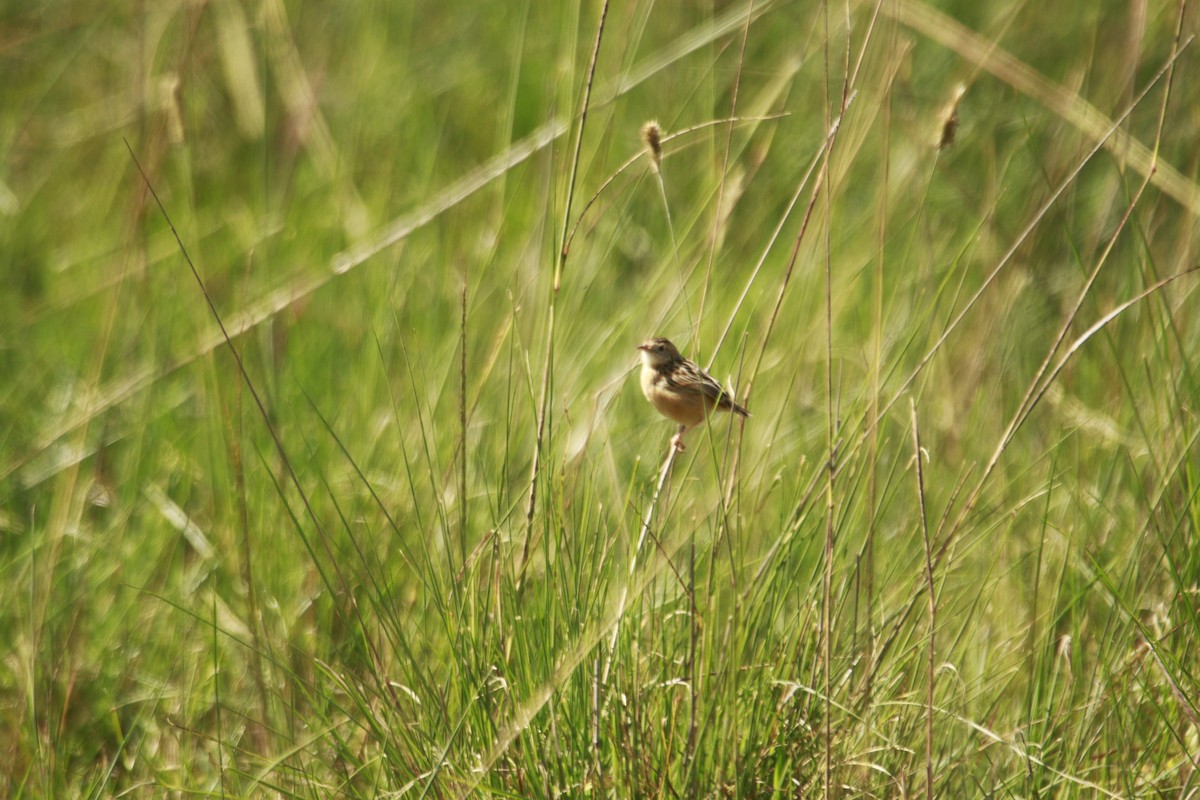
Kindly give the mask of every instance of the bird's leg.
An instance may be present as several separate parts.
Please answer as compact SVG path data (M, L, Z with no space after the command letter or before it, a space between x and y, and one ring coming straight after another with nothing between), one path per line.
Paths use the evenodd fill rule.
M685 451L687 446L683 443L682 438L687 429L687 425L680 425L676 434L671 441L672 446L679 451Z

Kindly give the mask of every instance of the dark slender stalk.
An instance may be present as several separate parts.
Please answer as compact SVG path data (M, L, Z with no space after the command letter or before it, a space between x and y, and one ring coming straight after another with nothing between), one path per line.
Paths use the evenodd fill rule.
M211 610L212 628L212 645L214 706L216 729L216 745L218 768L218 780L220 787L221 797L225 798L224 781L223 743L220 687L220 667L218 651L217 596L214 588L212 598Z
M461 441L460 446L461 457L460 462L459 489L461 567L465 571L467 559L468 517L467 484L467 462L468 456L467 433L467 317L467 281L464 273L461 297L460 349L460 401L459 416Z
M910 396L911 424L915 463L916 486L925 558L925 572L928 596L928 644L926 710L926 798L933 799L933 759L935 651L936 600L931 543L927 516L923 469L923 453L920 440L915 402Z
M868 517L866 537L859 565L865 597L865 629L866 663L872 663L875 643L875 555L879 508L878 489L879 438L878 417L885 332L883 322L883 303L887 232L892 112L892 90L895 73L891 72L887 80L886 99L883 106L882 145L882 175L880 181L877 240L872 303L873 335L870 372L870 402L868 432ZM863 695L870 696L872 688L868 681L862 685Z
M751 0L743 28L737 64L731 93L730 120L727 128L716 204L717 213L714 215L712 239L707 261L705 279L702 288L698 312L695 320L697 340L705 309L705 303L711 278L724 198L725 185L732 142L733 121L736 117L738 98L743 69L749 27L753 14L753 0ZM710 358L708 365L710 369L715 352Z
M591 57L581 110L580 121L571 164L559 243L559 253L555 264L548 316L546 339L539 402L537 430L531 472L529 499L526 516L526 533L517 580L517 594L523 590L525 573L527 567L533 535L533 521L536 509L537 492L547 415L549 388L553 371L555 320L556 303L568 252L567 243L572 206L581 155L582 142L587 120L596 66L610 2L604 0Z
M824 766L823 797L827 800L831 797L833 781L832 762L832 713L831 676L832 640L831 619L834 542L834 479L836 467L833 449L835 434L832 352L832 277L831 238L832 192L828 185L832 145L825 151L822 175L826 180L819 183L825 201L824 250L826 358L826 465L824 562L821 613L821 652L824 712L823 726ZM823 85L825 96L823 106L827 130L830 126L829 67L829 0L823 3L824 37L823 43L825 78ZM844 93L840 105L845 108L847 99Z

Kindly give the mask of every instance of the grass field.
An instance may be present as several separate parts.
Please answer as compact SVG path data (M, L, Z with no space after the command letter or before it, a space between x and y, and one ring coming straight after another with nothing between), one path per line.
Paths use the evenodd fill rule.
M1044 3L956 0L508 3L56 2L0 5L0 591L0 794L5 797L797 797L1200 798L1200 238L1199 8L1180 2ZM752 418L715 418L670 457L671 425L640 396L635 346L662 334L733 388ZM651 119L664 134L659 172L638 132Z

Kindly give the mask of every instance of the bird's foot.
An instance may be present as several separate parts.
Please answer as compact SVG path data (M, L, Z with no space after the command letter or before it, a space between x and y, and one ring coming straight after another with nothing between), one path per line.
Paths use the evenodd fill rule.
M676 450L682 452L686 450L686 446L682 440L682 433L678 433L672 438L671 443Z

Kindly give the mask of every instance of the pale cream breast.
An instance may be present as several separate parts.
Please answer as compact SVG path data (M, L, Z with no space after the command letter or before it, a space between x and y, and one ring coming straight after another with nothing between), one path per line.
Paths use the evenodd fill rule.
M681 393L670 388L656 369L644 364L641 375L641 385L644 395L660 413L677 423L691 427L702 423L705 418L705 398L699 394Z

